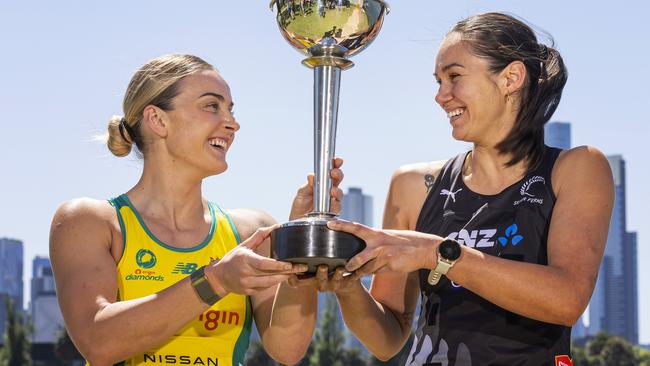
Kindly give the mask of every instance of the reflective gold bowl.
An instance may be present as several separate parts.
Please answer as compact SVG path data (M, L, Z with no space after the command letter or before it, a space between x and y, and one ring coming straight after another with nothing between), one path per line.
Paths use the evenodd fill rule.
M385 14L389 12L389 8L383 0L272 0L270 7L277 6L277 22L284 38L297 49L306 55L312 55L311 48L324 42L331 43L344 47L346 51L343 57L350 57L364 49L374 40L382 25Z

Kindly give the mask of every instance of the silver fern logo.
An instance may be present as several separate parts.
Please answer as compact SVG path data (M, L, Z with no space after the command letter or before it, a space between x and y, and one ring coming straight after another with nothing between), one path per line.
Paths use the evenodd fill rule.
M545 178L541 176L534 176L529 179L521 186L520 191L522 198L513 202L515 206L525 202L540 204L543 204L543 198L538 198L533 189L538 183L545 185Z

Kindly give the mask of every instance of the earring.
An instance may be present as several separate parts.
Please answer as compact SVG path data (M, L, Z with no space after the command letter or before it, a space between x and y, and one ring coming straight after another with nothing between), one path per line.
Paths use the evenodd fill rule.
M510 95L509 90L506 95L506 103L509 103L510 101Z

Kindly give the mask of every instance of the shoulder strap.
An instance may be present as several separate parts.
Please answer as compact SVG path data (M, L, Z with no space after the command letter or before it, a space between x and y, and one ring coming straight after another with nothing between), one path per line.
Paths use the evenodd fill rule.
M442 168L440 173L435 179L421 209L416 225L416 231L427 232L427 228L432 224L429 221L436 217L434 208L436 200L440 195L441 189L453 189L462 170L462 167L466 157L469 152L464 152L447 161Z

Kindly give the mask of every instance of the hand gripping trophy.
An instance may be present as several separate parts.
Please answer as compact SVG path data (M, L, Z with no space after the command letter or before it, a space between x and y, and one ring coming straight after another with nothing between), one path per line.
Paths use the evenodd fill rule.
M291 262L308 264L310 272L315 272L318 265L325 264L331 270L343 265L366 246L363 240L347 233L332 231L325 225L337 216L330 212L329 194L332 183L329 175L334 157L341 71L353 67L354 63L346 58L361 51L372 42L380 30L384 17L390 10L383 0L273 0L270 5L273 10L274 4L277 11L277 21L282 35L293 46L309 57L302 61L304 65L314 70L314 209L306 217L283 224L271 234L271 251L274 258Z

